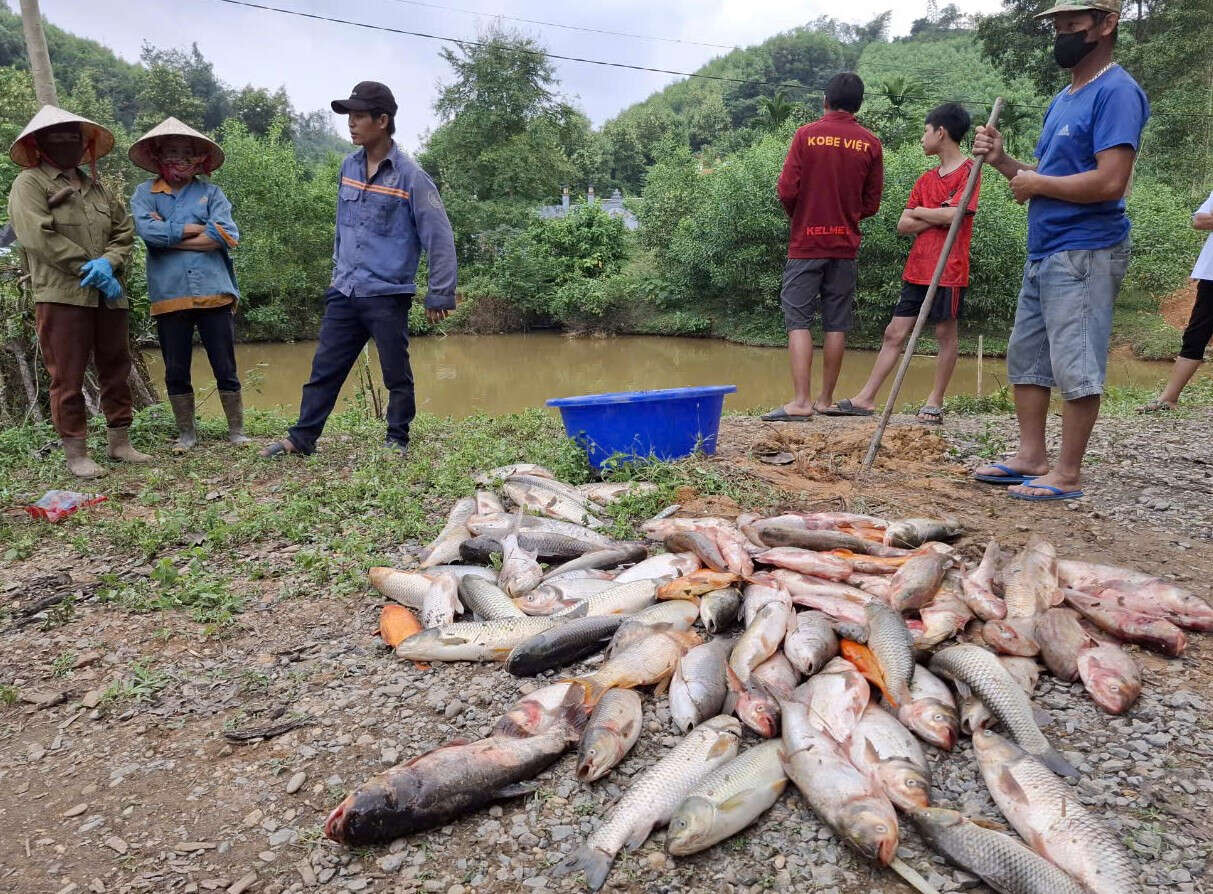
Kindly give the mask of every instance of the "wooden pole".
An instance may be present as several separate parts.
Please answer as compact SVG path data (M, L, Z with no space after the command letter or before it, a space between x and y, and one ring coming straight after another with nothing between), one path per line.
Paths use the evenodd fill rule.
M35 90L35 95L39 106L48 105L58 106L57 93L39 7L38 0L20 0L20 5L24 36Z
M951 223L926 295L909 338L883 412L870 444L862 466L862 472L868 472L873 464L917 343L930 311L951 251L956 241L967 207L976 188L980 170L984 162L984 155L977 155L961 198L957 203L958 212ZM1000 95L995 101L987 126L991 128L996 127L1003 105L1003 100Z
M983 334L978 334L977 361L977 382L976 389L978 398L983 395L983 359L984 353Z

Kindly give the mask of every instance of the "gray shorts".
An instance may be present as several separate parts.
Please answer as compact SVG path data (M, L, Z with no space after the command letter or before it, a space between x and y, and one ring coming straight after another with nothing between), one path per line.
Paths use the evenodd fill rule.
M820 312L824 332L847 332L853 327L853 307L857 277L857 261L853 259L824 258L820 259L801 259L789 258L786 262L782 280L781 303L787 331L810 329L814 315Z
M1114 306L1129 261L1131 244L1127 241L1107 249L1062 251L1026 264L1012 333L1007 350L1008 379L1014 385L1034 385L1057 389L1066 401L1103 393Z

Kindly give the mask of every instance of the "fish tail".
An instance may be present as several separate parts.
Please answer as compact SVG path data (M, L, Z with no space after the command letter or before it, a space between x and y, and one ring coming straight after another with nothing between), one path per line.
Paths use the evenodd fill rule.
M586 844L573 851L552 869L552 874L558 877L580 870L585 872L588 888L596 891L602 887L610 870L613 859L612 855Z
M581 689L581 703L585 709L592 710L611 687L592 676L569 679L570 691L562 702L567 709L571 705L575 690Z
M1036 755L1048 768L1059 775L1074 778L1080 777L1081 773L1063 756L1055 748L1047 747L1045 751Z

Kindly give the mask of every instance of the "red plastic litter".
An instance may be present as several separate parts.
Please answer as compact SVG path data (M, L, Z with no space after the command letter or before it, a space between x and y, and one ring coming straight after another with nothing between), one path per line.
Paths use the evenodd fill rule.
M103 502L108 498L104 495L86 494L62 490L50 490L34 504L23 507L33 518L46 520L55 524L71 515L81 508Z

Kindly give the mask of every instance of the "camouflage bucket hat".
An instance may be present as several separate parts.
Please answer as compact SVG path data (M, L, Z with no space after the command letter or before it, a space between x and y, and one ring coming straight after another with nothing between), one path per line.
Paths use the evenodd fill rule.
M1122 0L1080 0L1061 0L1051 7L1035 15L1034 18L1038 19L1057 15L1062 13L1096 11L1120 15L1122 11Z

